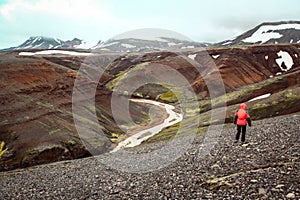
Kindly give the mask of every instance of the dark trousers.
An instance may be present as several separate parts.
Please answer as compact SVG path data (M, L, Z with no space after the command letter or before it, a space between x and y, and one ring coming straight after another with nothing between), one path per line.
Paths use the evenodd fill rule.
M246 125L237 125L237 129L236 140L238 141L240 137L240 133L242 132L242 134L241 141L244 142L245 142L246 130Z

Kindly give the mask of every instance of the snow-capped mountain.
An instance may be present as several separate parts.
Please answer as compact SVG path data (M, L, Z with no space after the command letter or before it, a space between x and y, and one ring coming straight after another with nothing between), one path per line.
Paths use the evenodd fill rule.
M99 42L95 47L91 48L103 51L122 52L145 52L150 51L173 50L179 50L195 48L202 47L206 47L210 44L195 42L185 36L173 31L161 29L150 28L140 29L126 32L116 36L109 40L104 42Z
M132 38L116 39L112 39L105 42L99 42L96 46L92 48L97 50L111 52L145 52L152 51L173 50L178 50L191 49L203 47L206 47L210 44L206 43L200 43L191 41L174 39L175 38L168 38L160 37L159 40L151 40Z
M269 22L263 23L231 40L226 40L215 44L195 42L178 33L172 31L159 29L140 29L127 32L114 37L106 41L99 41L98 44L91 43L87 43L79 39L75 38L71 40L64 41L56 38L37 36L31 37L22 44L16 47L12 47L4 50L35 49L91 49L103 52L138 52L161 51L163 50L178 51L193 49L202 47L215 47L226 46L263 44L292 43L300 43L300 21L287 21L283 22Z
M70 48L75 48L79 46L83 43L81 39L75 38L73 40L69 40L65 41L55 38L39 36L33 36L20 45L16 47L12 47L5 50L11 50L30 49L47 49Z
M269 44L274 43L272 44L283 43L300 43L300 21L287 21L283 22L275 22L263 23L248 31L231 40L226 40L222 42L215 44L217 46L226 46L241 45L264 44Z

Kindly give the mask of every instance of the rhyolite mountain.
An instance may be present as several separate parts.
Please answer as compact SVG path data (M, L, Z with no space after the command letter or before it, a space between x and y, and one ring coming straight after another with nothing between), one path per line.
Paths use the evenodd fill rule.
M3 50L9 50L36 49L68 49L79 48L82 43L83 45L83 41L77 38L75 38L72 40L63 41L63 40L56 38L40 36L32 36L23 43L20 45L16 47L11 47Z
M265 44L272 44L285 43L290 44L300 43L300 21L284 21L280 22L266 22L259 25L249 30L233 39L224 41L214 44L214 46L229 46L242 45Z

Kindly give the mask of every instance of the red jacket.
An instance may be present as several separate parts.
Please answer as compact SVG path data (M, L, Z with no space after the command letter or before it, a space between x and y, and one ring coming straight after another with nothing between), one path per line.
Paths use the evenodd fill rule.
M251 122L249 114L246 111L246 109L247 107L245 103L243 103L240 105L240 109L235 113L234 122L235 124L240 125L247 125L247 121L250 127L251 126Z

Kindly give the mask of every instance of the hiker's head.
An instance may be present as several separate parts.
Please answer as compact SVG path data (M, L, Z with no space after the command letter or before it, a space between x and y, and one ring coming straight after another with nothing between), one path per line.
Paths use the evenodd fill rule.
M245 103L241 103L243 104L240 104L240 108L246 110L247 106Z

